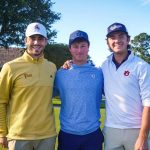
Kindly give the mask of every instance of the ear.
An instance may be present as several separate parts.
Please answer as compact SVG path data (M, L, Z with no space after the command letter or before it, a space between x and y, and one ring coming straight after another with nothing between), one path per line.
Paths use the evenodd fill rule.
M107 45L109 45L108 38L104 39L106 40Z
M71 53L71 45L68 45L69 50Z
M46 37L45 40L46 46L48 43L48 39Z
M26 36L24 40L25 44L27 43L27 38Z
M130 36L128 36L127 38L128 44L130 41Z

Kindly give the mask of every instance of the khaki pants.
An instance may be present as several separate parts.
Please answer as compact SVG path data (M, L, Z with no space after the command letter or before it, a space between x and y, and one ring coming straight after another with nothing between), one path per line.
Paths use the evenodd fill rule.
M34 140L10 140L8 144L9 150L55 150L56 135L55 137L47 138L48 139Z
M139 134L139 130L141 129L119 129L107 127L104 127L103 131L104 137L104 149L107 150L134 150L134 146ZM150 150L150 146L149 149Z

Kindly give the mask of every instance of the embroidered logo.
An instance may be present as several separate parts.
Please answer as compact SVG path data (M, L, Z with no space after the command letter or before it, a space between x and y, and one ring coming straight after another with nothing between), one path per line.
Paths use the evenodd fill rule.
M128 71L124 71L124 76L129 76L130 72L127 70Z
M110 30L113 31L113 30L123 27L120 25L114 25L110 27Z
M25 73L23 74L25 78L25 79L29 77L32 77L32 74Z
M94 80L95 78L95 74L91 74L91 76Z
M36 24L34 28L36 32L37 31L40 30L40 27L37 25Z

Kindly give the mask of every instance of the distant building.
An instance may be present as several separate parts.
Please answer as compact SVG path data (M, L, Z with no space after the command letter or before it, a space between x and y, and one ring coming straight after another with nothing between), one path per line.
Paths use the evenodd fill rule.
M0 69L3 65L3 64L16 58L22 55L22 53L23 49L15 48L9 48L7 49L0 47Z

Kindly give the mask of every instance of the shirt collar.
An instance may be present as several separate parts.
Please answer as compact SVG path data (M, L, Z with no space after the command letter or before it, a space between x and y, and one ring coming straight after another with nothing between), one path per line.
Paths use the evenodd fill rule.
M43 62L44 58L44 56L42 56L38 58L34 58L32 57L25 51L23 55L23 58L28 61L34 63L39 63Z
M122 64L126 61L131 53L130 49L129 51L128 49L128 53L125 59L120 63L118 63L115 59L114 55L113 54L112 60L116 66L116 69L118 69L121 65Z

